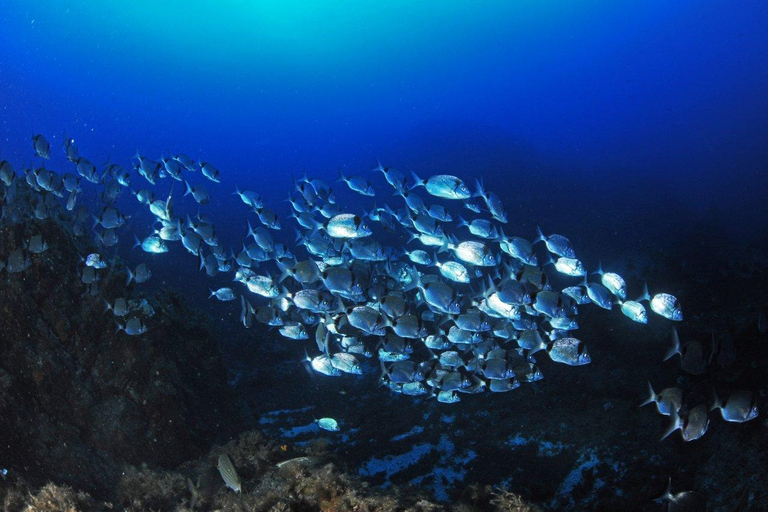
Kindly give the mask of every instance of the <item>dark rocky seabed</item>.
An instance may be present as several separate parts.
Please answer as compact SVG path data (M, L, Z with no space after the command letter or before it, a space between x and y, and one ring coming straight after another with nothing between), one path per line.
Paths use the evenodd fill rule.
M90 297L78 276L77 255L90 252L89 242L73 238L65 223L54 221L5 222L0 227L0 257L4 257L32 234L41 233L51 246L23 274L0 274L0 465L10 472L0 483L1 510L189 510L190 498L185 478L201 479L201 497L195 510L664 510L651 500L662 494L671 475L675 491L696 490L707 496L708 510L761 510L768 510L768 402L768 338L756 329L768 288L768 241L724 244L720 232L705 222L672 247L658 248L624 272L629 281L660 282L680 299L688 315L679 328L682 341L715 337L732 340L737 359L725 368L714 362L704 376L681 373L678 361L660 362L669 344L669 323L652 319L649 326L633 325L615 311L608 315L582 307L579 334L589 341L593 363L578 369L543 361L544 381L505 394L462 397L462 403L450 405L396 395L377 385L378 369L370 362L363 377L331 379L308 375L301 366L302 345L283 340L260 325L245 331L233 319L213 319L172 290L147 296L133 286L125 290L125 272L119 259L100 283L102 294ZM739 388L760 392L761 417L745 424L729 424L713 413L708 433L698 441L684 444L677 433L664 442L657 441L669 422L649 406L638 410L649 379L657 390L678 384L693 404L711 399L713 386L721 396ZM147 300L155 312L148 332L135 338L116 332L112 314L104 314L103 296ZM220 453L230 454L244 483L241 496L225 488L214 467ZM327 433L311 427L313 417L332 416L342 421L342 433ZM302 456L311 458L277 469L275 463Z

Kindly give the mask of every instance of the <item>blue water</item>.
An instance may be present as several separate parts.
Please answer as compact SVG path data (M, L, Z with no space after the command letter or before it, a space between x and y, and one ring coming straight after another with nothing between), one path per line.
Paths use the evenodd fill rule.
M137 148L149 155L180 151L215 162L224 173L223 188L258 180L261 194L286 194L291 173L335 177L339 166L364 171L380 159L388 165L428 172L445 169L469 178L482 173L491 187L533 196L532 212L517 212L522 218L539 220L547 212L620 211L640 183L648 187L642 194L657 196L637 208L691 208L696 212L716 204L733 225L748 221L765 190L768 129L768 5L759 1L736 2L544 2L386 2L220 2L133 2L130 8L109 2L41 2L4 2L0 20L0 102L2 109L0 148L5 159L22 162L31 157L28 140L33 131L53 137L66 131L86 154L107 154L125 163ZM600 203L567 201L569 189Z

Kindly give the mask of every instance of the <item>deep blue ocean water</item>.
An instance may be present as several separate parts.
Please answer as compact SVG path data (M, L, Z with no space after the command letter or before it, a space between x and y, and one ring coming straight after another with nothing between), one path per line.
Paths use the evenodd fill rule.
M727 2L596 1L426 2L162 2L25 2L6 0L0 3L0 156L21 168L33 163L31 135L45 133L54 149L50 168L64 169L63 134L74 137L82 153L98 164L109 158L126 166L137 150L154 158L181 152L214 163L222 172L221 185L207 184L213 199L205 209L215 218L220 239L235 244L245 232L245 206L231 193L238 187L258 191L278 214L287 215L292 179L304 173L333 182L340 171L368 176L384 191L384 180L367 172L378 162L425 176L440 173L456 174L472 184L478 179L503 198L511 220L505 231L533 239L536 226L571 237L590 271L601 261L618 270L641 266L655 253L689 247L706 234L709 244L738 247L753 242L765 244L768 214L768 5L763 1ZM203 305L212 282L224 286L228 279L206 280L188 256L174 249L169 258L153 260L154 286L171 285ZM211 314L237 322L238 309L215 304ZM152 220L144 210L131 205L133 230ZM124 238L118 251L135 264L141 260ZM359 199L336 184L344 203Z

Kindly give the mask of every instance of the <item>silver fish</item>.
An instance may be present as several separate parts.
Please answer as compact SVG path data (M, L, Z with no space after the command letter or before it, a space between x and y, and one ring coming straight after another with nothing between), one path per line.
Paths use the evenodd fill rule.
M184 181L186 189L184 196L191 194L196 202L201 205L209 204L210 200L210 197L207 190L201 185L193 187L186 181Z
M415 183L411 188L416 188L421 186L425 187L428 193L434 196L449 199L460 200L470 198L472 194L467 186L460 178L450 175L438 175L430 176L427 180L423 180L414 173L412 174Z
M343 172L340 168L339 175L340 173L338 181L342 181L346 183L351 190L365 196L375 196L375 191L373 187L365 178L358 176L354 176L348 177L344 176Z
M227 487L238 493L242 492L242 487L240 479L230 457L226 454L221 454L218 459L217 467L221 476Z
M155 233L147 237L141 241L135 237L135 242L134 247L141 247L143 251L152 254L159 254L168 252L168 248L164 240L161 239L159 235Z
M40 254L46 251L49 247L47 243L40 234L31 237L28 243L28 250L32 253L36 254Z
M592 361L585 345L579 340L575 338L561 338L552 343L548 350L550 357L553 361L563 363L572 366L578 366L588 364Z
M576 256L570 241L562 235L554 234L547 236L544 235L539 227L537 227L537 237L536 242L543 241L550 252L560 257L575 258Z
M147 326L137 317L131 317L123 324L118 323L118 332L123 331L127 334L132 336L141 335L147 331Z
M218 169L217 169L211 164L207 162L202 162L199 164L203 175L210 180L216 183L220 183L220 174Z
M220 301L231 301L235 299L234 291L230 288L226 287L223 287L216 290L209 289L210 294L208 298L215 297Z
M127 276L126 287L131 281L135 281L138 285L148 281L152 274L149 268L144 262L136 266L135 271L131 271L129 267L127 270Z
M668 319L676 321L682 321L683 317L680 304L676 297L672 295L664 293L654 295L650 302L651 310L660 315Z
M329 220L324 224L324 228L330 237L337 238L360 238L370 236L372 232L368 225L364 222L362 218L356 215L346 213L337 215Z
M106 311L112 311L113 315L121 317L125 316L129 313L129 309L128 304L126 299L121 297L116 299L113 304L111 304L105 300L106 306Z
M324 430L334 432L341 430L338 423L334 418L324 417L326 418L321 418L316 421L319 427Z
M40 157L46 159L50 159L51 156L50 151L50 144L42 134L36 134L32 138L35 154Z
M661 439L664 439L680 428L683 440L687 442L699 439L706 433L709 424L708 411L706 404L699 404L688 412L684 419L680 417L679 412L675 412L671 414L672 422L670 426L665 432Z
M751 420L757 417L759 413L755 395L750 391L746 390L742 390L731 394L725 401L721 401L716 393L714 403L710 410L712 411L719 409L724 420L731 422L743 423Z
M679 411L682 406L683 400L683 391L679 388L665 388L660 393L656 394L649 380L648 385L649 395L645 401L638 407L642 407L651 403L655 403L659 413L663 415L668 416Z
M489 246L482 242L476 241L465 241L457 244L449 244L448 248L454 251L455 255L462 261L468 263L479 266L496 266L498 263L498 257L493 254Z

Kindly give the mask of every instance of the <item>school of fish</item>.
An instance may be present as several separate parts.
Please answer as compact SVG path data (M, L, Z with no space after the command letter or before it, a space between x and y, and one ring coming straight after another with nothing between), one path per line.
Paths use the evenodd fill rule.
M243 203L243 238L229 248L219 241L213 218L202 212L211 199L205 184L220 183L220 171L210 162L197 162L183 154L154 160L137 152L129 169L108 161L101 169L80 154L74 140L65 135L62 147L70 166L62 174L42 166L24 169L19 175L9 161L0 162L3 216L23 187L32 195L32 215L40 221L66 209L76 236L92 236L100 251L82 257L81 279L91 294L98 295L100 273L111 264L103 253L126 235L128 217L118 209L118 200L124 193L148 209L154 220L153 225L133 226L134 247L152 255L168 253L174 243L182 247L208 276L231 274L233 285L209 290L209 298L239 304L241 324L250 328L255 321L277 328L282 337L306 343L306 365L315 372L331 377L363 373L364 364L379 367L381 383L397 394L433 397L441 403L456 403L466 394L507 392L544 378L536 358L548 357L555 362L578 367L592 362L585 342L576 337L578 306L618 310L631 321L646 324L649 311L675 322L683 320L681 304L672 294L644 292L634 300L628 299L627 284L619 274L598 268L591 279L570 240L563 235L538 232L533 240L513 235L502 199L477 180L473 191L460 177L444 174L423 178L378 164L365 176L340 174L338 181L362 199L353 206L340 205L330 183L305 176L295 181L289 197L291 216L282 219L257 192L236 188L235 193ZM681 395L674 388L655 393L651 387L648 401L674 420L667 434L680 429L686 441L700 437L707 430L709 407L695 407L680 418ZM117 330L135 337L148 331L147 305L119 297L104 297L107 309L115 316ZM24 272L49 245L37 234L15 250L0 264L9 274ZM714 403L726 421L746 421L758 415L753 397L745 392ZM127 271L127 283L143 284L153 276L147 263ZM34 155L43 160L51 159L51 145L42 134L33 136ZM100 206L88 208L79 200L89 182ZM377 193L368 177L382 175L389 190ZM199 210L195 216L176 214L180 200ZM573 282L559 290L553 283L554 273ZM375 197L395 197L395 205L376 206ZM320 428L339 430L335 419ZM678 342L673 353L687 359ZM295 231L295 243L280 234ZM159 193L161 185L170 183L167 192Z

